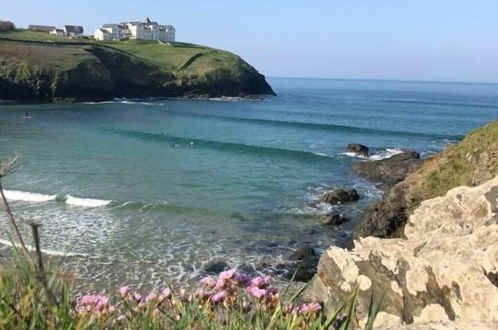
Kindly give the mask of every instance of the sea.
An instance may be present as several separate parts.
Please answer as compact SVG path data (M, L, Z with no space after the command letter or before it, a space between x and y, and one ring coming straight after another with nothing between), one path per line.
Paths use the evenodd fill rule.
M158 99L60 104L18 104L6 101L0 102L0 159L5 159L16 152L22 155L18 166L1 181L18 221L35 221L41 223L41 245L47 255L59 256L78 279L97 288L130 284L139 286L165 283L189 283L203 276L208 265L219 262L248 271L278 277L285 277L281 265L287 263L289 254L302 245L312 245L319 253L334 244L344 244L367 205L383 196L373 183L361 179L351 171L352 163L383 159L407 149L417 151L424 158L460 140L470 131L498 117L498 84L485 84L270 78L269 82L278 95L256 100L220 99L200 100ZM358 202L334 206L316 203L318 195L338 187L355 188L362 197ZM322 227L318 221L319 215L337 211L351 220L337 227ZM363 159L344 152L348 143L360 143L370 147L371 155ZM4 253L10 245L5 217L0 217L0 253ZM29 237L29 228L22 223L24 233Z

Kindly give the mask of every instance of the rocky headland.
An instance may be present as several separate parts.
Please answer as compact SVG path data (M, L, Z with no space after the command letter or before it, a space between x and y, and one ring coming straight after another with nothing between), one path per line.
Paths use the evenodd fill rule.
M498 122L493 122L470 133L464 140L425 160L420 160L417 153L407 152L382 161L357 163L353 169L360 175L382 185L385 192L383 199L368 208L355 229L354 247L350 250L334 246L326 250L320 258L316 276L307 292L308 299L323 301L326 306L335 306L358 288L357 313L357 327L364 326L372 303L381 302L380 309L374 328L385 329L493 329L498 328Z
M261 95L271 95L275 94L263 75L238 56L229 52L202 46L184 43L161 44L154 41L131 40L119 42L98 42L88 39L58 39L47 34L19 30L0 33L0 99L33 102L66 102L111 100L117 98L183 97L188 98L236 97L246 98Z

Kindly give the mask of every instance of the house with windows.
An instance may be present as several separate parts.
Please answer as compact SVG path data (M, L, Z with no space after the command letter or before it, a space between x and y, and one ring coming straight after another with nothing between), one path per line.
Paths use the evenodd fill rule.
M175 34L175 28L171 25L162 25L152 21L148 17L142 22L123 22L119 24L105 24L94 32L94 36L96 40L107 41L116 41L129 39L144 40L154 40L164 42L175 42L176 35Z
M65 25L64 28L65 35L69 37L83 37L83 34L84 30L82 26Z

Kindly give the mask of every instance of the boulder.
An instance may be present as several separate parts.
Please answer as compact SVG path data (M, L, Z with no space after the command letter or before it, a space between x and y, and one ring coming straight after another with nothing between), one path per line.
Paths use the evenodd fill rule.
M325 214L320 216L319 220L322 225L339 225L348 220L348 219L344 217L340 214L336 213L328 213L330 214Z
M316 268L318 264L319 259L314 249L309 245L303 245L287 257L290 262L284 266L287 270L287 277L290 278L295 274L294 281L307 282L312 279L316 272Z
M379 183L378 188L387 191L395 185L400 182L410 173L415 171L421 166L423 162L420 158L420 155L416 152L407 151L390 157L390 158L379 160L353 163L352 168L357 174L361 177L371 181Z
M369 156L369 149L367 146L360 144L355 143L351 143L350 145L349 143L345 149L346 152L349 153L356 155L356 156L367 157Z
M351 202L359 200L360 197L355 189L336 189L326 193L321 196L320 195L319 201L324 203L335 204L339 204Z
M414 329L429 329L438 324L451 324L455 320L463 324L482 324L497 328L498 320L498 176L492 179L477 187L461 186L448 191L444 197L438 197L424 201L415 209L404 229L405 239L384 239L369 237L357 240L353 249L349 251L333 246L322 255L319 262L317 276L306 293L306 298L321 301L329 300L333 305L359 288L356 315L361 326L365 325L372 295L374 300L384 297L374 328L397 329L405 324Z

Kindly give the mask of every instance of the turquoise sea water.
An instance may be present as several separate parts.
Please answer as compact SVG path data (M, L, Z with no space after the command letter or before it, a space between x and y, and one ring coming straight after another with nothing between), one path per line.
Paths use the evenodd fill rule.
M83 279L123 282L187 281L201 275L206 262L223 259L230 265L272 274L275 266L300 244L310 243L319 249L343 240L367 204L382 195L372 184L358 178L350 170L351 162L363 160L344 155L344 146L352 142L366 144L374 150L371 159L378 159L397 152L401 148L413 149L425 156L440 150L472 129L498 117L498 85L403 82L285 79L268 79L279 96L257 101L179 100L122 101L98 103L28 105L0 103L0 159L16 151L22 153L22 166L3 182L17 216L42 221L43 246L51 253L70 252L77 255L70 259ZM322 228L317 222L318 215L332 209L324 205L315 208L308 205L322 192L336 186L355 187L363 198L357 203L335 207L353 220L343 226L333 229ZM21 119L27 110L32 119ZM4 223L1 238L6 239Z

